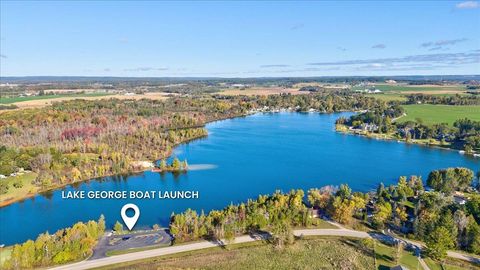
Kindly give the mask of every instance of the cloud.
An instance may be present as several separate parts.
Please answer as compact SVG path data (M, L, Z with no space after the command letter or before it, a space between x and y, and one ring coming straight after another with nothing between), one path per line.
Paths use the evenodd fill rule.
M105 72L109 72L112 70L109 68L104 68L103 71Z
M370 48L377 49L385 49L386 47L386 45L384 44L378 44L374 45Z
M475 9L480 7L480 6L479 2L475 1L466 1L459 3L454 6L458 9Z
M432 51L445 50L449 50L449 48L445 48L441 46L435 46L437 47L433 47L428 50L428 51Z
M137 67L139 68L125 69L123 70L126 71L141 72L152 71L163 71L168 70L168 68L162 67L158 68L150 67Z
M299 23L297 24L296 24L290 27L290 30L296 30L300 29L304 27L304 24L303 23Z
M480 52L474 52L454 53L441 53L431 54L413 55L401 57L366 59L362 59L328 62L319 62L309 63L306 65L321 66L360 68L373 68L390 69L395 68L395 70L402 68L406 69L432 68L442 68L448 66L455 66L476 63L480 63Z
M346 51L347 49L343 47L339 46L335 49L337 49L341 51Z
M0 54L0 58L2 58L6 59L8 57L6 55L2 54Z
M469 40L466 38L463 38L459 39L444 40L440 40L433 42L426 42L421 44L421 47L441 46L447 46L454 45L458 43L463 42Z
M288 67L291 65L279 64L272 64L268 65L261 65L260 68L273 68L284 67Z

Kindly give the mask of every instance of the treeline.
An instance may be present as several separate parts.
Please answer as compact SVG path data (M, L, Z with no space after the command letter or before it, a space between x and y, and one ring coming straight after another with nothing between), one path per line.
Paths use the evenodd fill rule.
M184 213L172 215L170 225L170 232L175 238L175 242L181 242L195 240L203 238L210 239L220 239L225 238L228 242L237 235L264 230L270 231L280 246L292 240L293 237L292 232L292 226L305 226L309 225L311 221L307 207L303 203L304 192L301 190L293 190L285 195L278 191L271 196L261 195L255 200L248 200L247 203L242 203L238 205L231 205L222 210L214 210L207 214L202 213L198 214L196 211L189 209Z
M165 159L161 159L161 160L158 167L162 172L168 171L177 172L187 171L188 169L188 165L187 160L181 161L176 157L175 157L169 165Z
M18 244L13 247L10 257L1 266L2 269L26 269L50 266L56 264L63 264L69 262L82 260L92 255L93 249L97 243L98 238L104 234L105 230L105 221L103 215L96 221L88 221L87 223L79 222L68 228L59 230L54 234L44 233L39 235L35 241L29 240L22 244Z
M409 104L434 104L439 105L437 104L450 105L480 105L480 97L475 95L458 95L460 94L444 96L439 95L417 94L406 95L407 100L406 103Z
M322 92L308 95L280 95L251 97L243 96L216 96L171 98L163 101L146 99L136 100L103 99L99 100L79 100L56 102L51 107L2 112L0 119L0 174L8 175L21 169L30 170L38 173L34 183L43 190L91 178L130 172L141 169L136 167L137 161L152 161L168 157L174 147L180 143L208 135L204 126L207 122L244 115L253 110L267 107L271 109L282 108L292 108L298 111L305 111L312 109L328 112L367 109L381 109L386 107L384 102L359 95L353 95L346 92Z
M438 141L442 145L450 144L452 148L461 149L468 153L472 153L480 150L480 121L469 120L468 118L456 120L452 127L445 123L429 125L424 124L420 118L415 121L397 122L392 120L395 118L402 116L404 112L402 108L396 104L386 109L375 111L368 111L357 115L353 115L349 118L341 118L337 119L336 124L343 125L354 129L366 131L378 134L387 134L399 139L403 139L408 142L412 140L431 140L432 145Z
M347 125L347 126L359 129L365 129L371 131L375 131L379 133L389 133L395 131L395 124L393 120L404 115L404 108L398 105L394 105L380 110L368 111L358 114L353 115L348 118L342 117L336 120L336 124Z
M262 195L255 199L236 205L231 205L220 211L214 210L207 214L188 209L185 213L171 215L170 230L177 242L191 241L203 238L232 240L235 236L247 233L266 231L271 233L276 244L281 246L293 241L292 228L297 226L306 227L316 222L307 205L338 222L355 226L362 224L377 229L390 228L398 232L405 233L411 238L423 241L427 244L428 255L436 259L445 258L447 249L461 249L480 255L480 195L469 195L465 204L455 202L450 194L450 188L446 194L440 189L436 191L425 191L421 177L411 176L410 178L400 177L397 184L386 187L381 183L375 192L353 192L346 184L339 187L328 186L318 189L309 189L305 200L303 190L293 190L286 194L277 192L269 196ZM474 178L472 170L464 168L450 168L445 170L431 171L428 182L434 184L434 178L445 178L442 186L451 186L453 190L467 190Z

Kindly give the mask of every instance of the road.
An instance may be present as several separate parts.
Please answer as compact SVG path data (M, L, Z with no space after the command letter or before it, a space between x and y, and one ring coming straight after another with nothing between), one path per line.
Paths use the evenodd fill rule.
M105 266L113 264L121 263L149 258L178 253L216 247L223 245L224 243L220 241L213 242L207 241L201 241L193 243L167 247L119 255L92 260L87 260L76 263L50 268L53 270L79 270L88 269ZM294 235L299 236L343 236L361 238L370 238L368 237L380 238L386 236L379 234L369 234L365 232L352 230L343 228L338 229L308 229L294 230ZM251 242L265 239L269 237L267 234L258 234L256 235L247 235L236 237L233 243L237 244ZM480 262L478 258L462 254L462 253L448 251L448 256L474 262ZM419 248L421 248L421 244L412 241L401 239Z

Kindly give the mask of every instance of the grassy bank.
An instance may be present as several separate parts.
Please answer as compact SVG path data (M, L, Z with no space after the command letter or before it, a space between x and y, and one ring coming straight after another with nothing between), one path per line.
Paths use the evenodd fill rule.
M289 246L283 250L276 250L270 245L264 242L256 242L229 246L226 248L213 248L201 250L156 258L148 259L139 262L127 263L104 268L100 269L193 269L305 269L372 269L374 262L373 258L362 252L357 249L358 240L341 239L316 239L297 240L293 245Z
M0 195L0 207L7 205L12 202L23 198L27 198L34 195L41 189L37 186L32 184L32 181L36 178L37 174L32 172L24 173L25 174L15 176L11 176L1 180L3 182L9 187L6 193Z
M181 253L114 265L97 269L138 269L142 270L151 269L375 269L384 270L398 264L405 266L411 269L423 269L412 251L402 250L397 260L397 249L377 242L375 246L375 256L372 250L363 246L361 240L337 237L307 237L299 240L281 250L277 250L264 241L230 245L225 248L218 247ZM479 269L471 264L448 259L443 268L448 270L471 269ZM432 269L441 269L439 263L427 258L427 263Z

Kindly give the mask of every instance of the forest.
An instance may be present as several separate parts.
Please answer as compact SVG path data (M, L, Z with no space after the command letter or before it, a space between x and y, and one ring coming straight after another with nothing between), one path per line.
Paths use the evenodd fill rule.
M53 234L46 232L39 235L35 241L29 240L21 244L14 245L9 259L2 265L2 269L26 269L42 267L58 264L63 264L69 262L81 260L87 258L92 255L93 249L97 243L99 237L103 235L105 231L105 220L102 214L98 221L78 222L71 227L59 230Z

